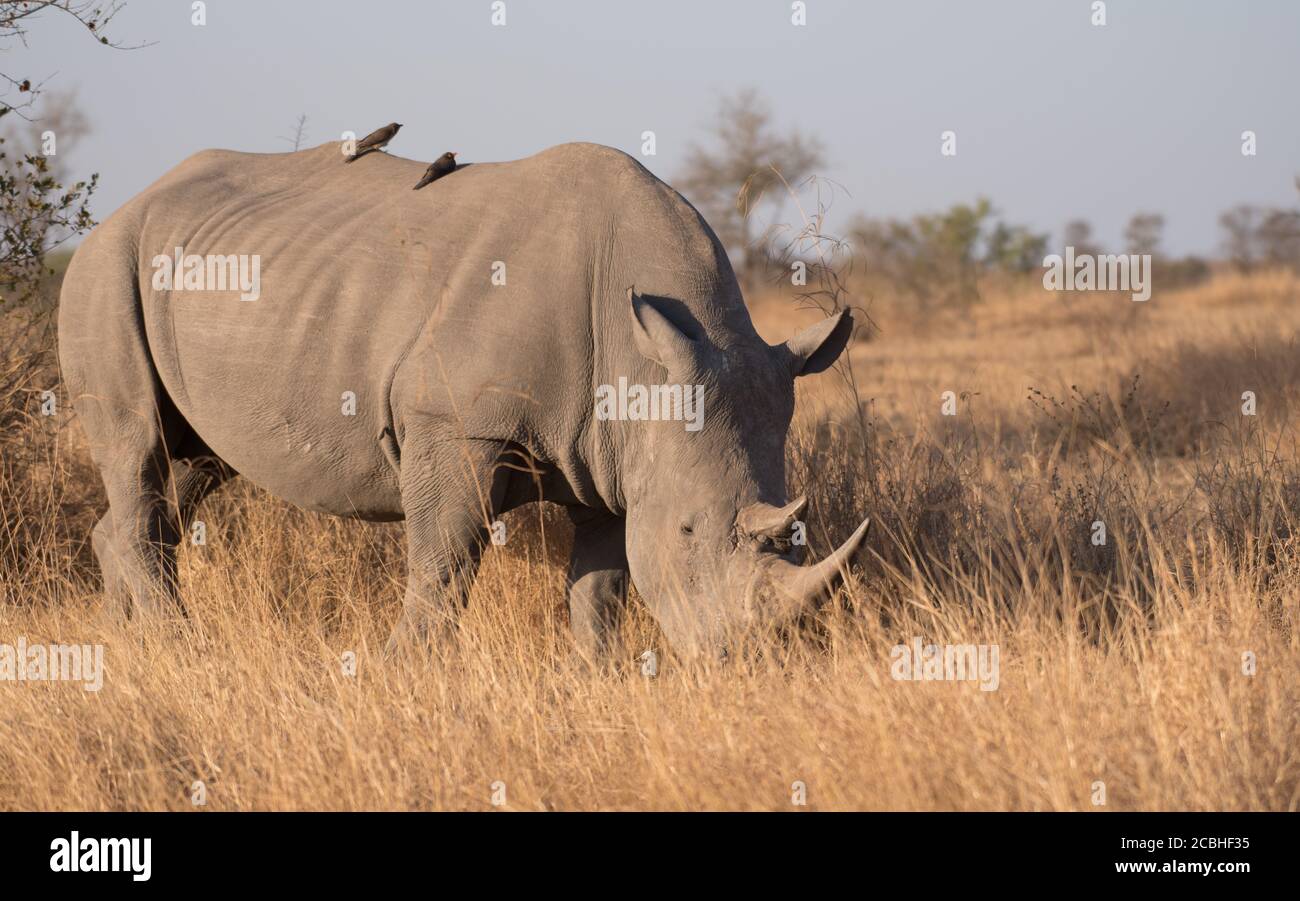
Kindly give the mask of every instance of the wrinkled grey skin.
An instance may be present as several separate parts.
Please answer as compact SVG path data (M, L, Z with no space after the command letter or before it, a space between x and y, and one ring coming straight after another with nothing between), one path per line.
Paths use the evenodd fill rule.
M732 630L787 620L826 595L867 526L817 567L797 567L786 540L803 502L787 503L783 457L796 377L829 367L851 336L848 313L827 320L782 345L768 346L755 332L724 252L709 227L679 195L622 152L591 144L561 145L520 161L467 166L429 192L409 191L425 165L378 152L345 166L338 143L292 154L199 153L178 166L95 229L78 250L64 279L59 322L61 367L111 503L92 536L108 594L130 600L136 612L164 612L176 606L174 551L203 497L235 473L302 508L368 520L406 520L409 570L404 609L389 650L438 634L462 606L490 525L500 513L542 497L569 507L576 531L569 576L571 627L582 648L604 651L622 608L629 575L675 649L717 649ZM704 384L704 428L688 433L681 422L600 421L593 414L595 387L624 377L635 384ZM179 245L189 254L260 254L261 298L242 303L238 291L154 290L154 257ZM492 284L494 261L505 263L506 285ZM343 415L344 392L355 392L356 415Z

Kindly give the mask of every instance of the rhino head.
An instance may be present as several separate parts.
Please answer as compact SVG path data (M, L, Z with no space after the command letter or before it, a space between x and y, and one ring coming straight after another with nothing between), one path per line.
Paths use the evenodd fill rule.
M636 351L666 371L667 384L702 388L703 411L691 428L672 421L638 423L642 437L628 460L626 542L631 578L669 642L683 653L725 652L727 643L739 633L788 622L828 598L868 529L865 521L837 550L815 565L802 565L804 548L793 541L796 521L802 521L806 498L788 499L785 478L785 440L794 409L794 379L828 369L847 345L854 324L845 310L809 328L783 344L768 346L750 327L726 343L706 339L701 329L686 327L664 300L630 294Z

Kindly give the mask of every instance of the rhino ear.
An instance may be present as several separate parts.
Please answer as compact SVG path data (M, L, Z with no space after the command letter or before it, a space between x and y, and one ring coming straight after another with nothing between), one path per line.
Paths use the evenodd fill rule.
M637 348L643 356L671 370L681 371L695 359L696 346L694 341L685 334L660 311L648 297L636 294L634 288L628 288L628 294L632 317L632 329Z
M800 332L784 344L790 355L790 365L794 377L818 373L830 367L845 348L853 331L853 320L850 310L844 310Z

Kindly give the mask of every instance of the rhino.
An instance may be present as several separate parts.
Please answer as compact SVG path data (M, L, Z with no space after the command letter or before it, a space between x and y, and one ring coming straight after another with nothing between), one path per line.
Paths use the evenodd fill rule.
M106 594L140 616L184 614L177 588L175 551L204 497L237 474L300 508L369 521L404 520L408 568L403 606L387 650L437 642L454 624L501 513L542 499L565 506L575 529L567 582L571 631L583 652L607 656L631 580L674 651L725 651L729 634L790 621L828 597L863 538L867 521L819 564L807 564L790 537L806 501L787 497L784 444L794 408L794 379L829 368L852 338L853 315L843 310L773 347L756 334L724 247L686 199L622 151L589 143L563 144L518 161L468 165L422 192L411 191L425 164L380 152L346 165L339 142L291 153L198 152L128 202L86 237L66 270L58 319L60 365L110 504L91 535ZM631 405L626 416L598 415L596 395L613 385L687 387L702 403L696 426Z

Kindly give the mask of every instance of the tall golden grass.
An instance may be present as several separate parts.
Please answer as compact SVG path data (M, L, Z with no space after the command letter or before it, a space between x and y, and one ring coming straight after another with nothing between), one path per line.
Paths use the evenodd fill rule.
M0 360L0 642L103 644L107 674L98 693L69 682L0 682L0 807L11 809L193 809L199 781L208 809L493 809L662 809L792 810L801 782L809 809L979 810L1296 809L1300 806L1300 638L1296 637L1300 479L1289 416L1300 388L1300 284L1291 275L1228 276L1139 305L1116 295L1051 295L1027 286L922 320L881 300L871 308L880 333L852 349L862 415L835 374L804 386L789 446L791 486L810 494L813 548L822 553L864 515L874 516L870 555L821 614L723 665L676 661L634 596L614 671L592 670L577 657L567 636L562 563L568 539L560 519L536 507L514 514L511 542L488 553L456 642L426 659L386 661L379 651L399 609L404 566L400 529L306 515L238 481L203 505L208 544L181 548L181 577L190 623L124 622L103 606L88 539L104 499L65 397L55 417L38 416L40 391L57 388L48 332L17 336L22 314L5 318L6 356ZM1001 676L994 692L967 682L897 681L891 675L891 648L919 636L928 644L998 644ZM803 321L784 296L753 303L759 330L774 341ZM637 656L649 648L659 653L658 675L644 676ZM941 392L959 396L958 416L940 416ZM1258 415L1241 416L1242 391L1256 392ZM1107 544L1092 544L1095 521L1107 524Z

